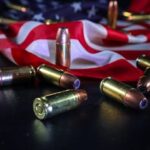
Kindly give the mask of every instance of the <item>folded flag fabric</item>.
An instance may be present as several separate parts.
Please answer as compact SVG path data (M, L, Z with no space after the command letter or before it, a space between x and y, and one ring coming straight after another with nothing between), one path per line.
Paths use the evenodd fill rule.
M105 25L104 24L104 20L100 23L94 23L90 21L86 20L58 23L48 25L38 22L32 21L20 22L9 25L9 27L5 32L0 32L0 46L1 52L13 62L19 65L32 65L37 66L43 63L58 67L55 64L55 43L56 33L59 27L66 27L69 29L71 41L71 67L67 70L73 73L78 76L82 77L95 78L101 79L105 77L110 76L119 80L128 82L133 81L137 81L142 72L136 67L135 62L136 58L143 53L149 55L150 51L150 22L139 24L134 24L126 22L118 22L118 30L114 30Z

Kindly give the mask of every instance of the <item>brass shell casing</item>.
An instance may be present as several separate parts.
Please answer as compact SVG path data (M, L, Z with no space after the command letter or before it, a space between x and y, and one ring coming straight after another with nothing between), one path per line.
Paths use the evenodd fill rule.
M5 2L5 3L7 7L10 7L8 8L12 9L23 12L24 13L28 11L28 8L22 5L18 5L10 2L8 1Z
M140 77L137 83L137 88L145 95L149 97L150 95L150 69L148 66L145 70L144 75Z
M0 17L0 24L6 24L7 25L12 23L16 23L18 21L15 20L6 18Z
M128 21L132 21L136 22L141 21L146 21L150 20L150 14L142 14L144 15L140 14L138 15L134 14L128 17L127 18Z
M87 94L85 90L67 90L63 91L51 94L38 98L35 99L33 103L33 109L34 113L38 119L43 119L50 118L56 115L73 109L80 105L81 103L87 100Z
M80 87L80 80L75 76L62 70L59 70L55 68L50 67L44 64L40 65L37 69L38 74L42 76L44 78L51 83L60 87L66 88L77 89Z
M110 0L108 7L108 25L113 29L115 29L117 24L118 14L118 4L117 0Z
M0 69L0 84L1 86L6 85L10 85L14 83L20 83L25 82L34 78L36 74L36 71L33 66L24 66L22 67L12 67L4 68Z
M144 54L140 56L136 59L136 63L137 67L138 67L143 70L144 70L148 67L150 67L150 57L145 55L146 54Z
M69 30L66 28L59 28L57 32L56 39L56 64L62 66L68 67L69 69L70 65L70 37Z
M104 94L111 98L112 98L117 101L127 106L134 108L145 109L148 105L148 101L140 91L126 84L115 80L110 77L103 79L100 84L100 91Z

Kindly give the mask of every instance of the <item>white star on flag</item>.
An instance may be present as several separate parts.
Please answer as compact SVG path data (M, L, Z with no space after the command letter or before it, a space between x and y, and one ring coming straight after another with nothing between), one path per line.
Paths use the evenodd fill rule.
M40 13L33 16L33 18L34 20L43 21L44 19L43 15L41 14L43 13Z
M90 18L96 14L96 9L94 5L92 7L88 12L88 18Z
M74 11L75 13L82 10L81 6L81 2L75 2L71 4L71 7L75 8L74 9Z

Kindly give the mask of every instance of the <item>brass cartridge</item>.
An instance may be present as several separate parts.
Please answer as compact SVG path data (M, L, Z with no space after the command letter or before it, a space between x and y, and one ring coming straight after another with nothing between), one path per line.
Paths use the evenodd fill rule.
M12 3L8 1L5 1L6 6L10 8L11 9L12 9L23 12L24 13L28 11L28 8L22 5L17 5L19 4Z
M44 64L40 65L37 69L37 73L45 79L51 83L60 87L66 88L77 89L80 87L80 81L77 77L72 74L66 72L62 70L59 70L55 68L50 67Z
M117 0L110 0L108 7L108 25L113 29L115 29L117 24L118 14L118 4Z
M136 59L136 63L137 67L138 67L143 70L144 70L148 67L150 67L150 57L144 54L140 56Z
M12 23L16 23L18 21L15 20L2 17L0 17L0 24L6 24L7 25Z
M87 94L85 90L75 90L71 89L73 90L67 90L51 94L38 98L35 99L33 103L33 109L34 113L38 119L44 119L52 117L56 115L73 109L80 105L81 103L87 100Z
M36 73L36 71L33 66L25 66L21 67L12 67L4 68L0 69L0 86L6 85L10 85L14 83L20 83L25 82L35 77Z
M100 91L107 96L114 99L115 100L125 105L133 108L144 109L148 106L148 101L146 97L144 97L144 96L139 90L132 87L126 84L113 79L110 77L106 77L108 78L103 79L100 84Z
M56 64L62 66L68 67L69 69L70 65L70 37L69 30L66 28L59 28L57 32L56 39Z
M144 95L149 97L150 95L150 69L148 66L145 71L143 76L140 77L137 83L137 87Z

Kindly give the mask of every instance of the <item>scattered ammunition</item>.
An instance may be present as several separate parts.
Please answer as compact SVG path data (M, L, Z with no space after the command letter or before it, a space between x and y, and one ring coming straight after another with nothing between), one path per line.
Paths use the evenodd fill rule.
M37 118L42 120L43 119L49 118L56 115L73 109L80 105L81 103L87 100L87 94L85 90L66 90L64 91L63 91L51 94L38 98L35 99L33 103L33 109L35 114Z
M147 67L145 71L143 77L142 75L138 81L137 86L137 87L146 97L150 97L150 68Z
M59 28L57 32L56 39L56 64L61 66L65 66L69 68L70 66L70 37L69 32L67 28Z
M16 67L6 68L0 69L0 86L11 85L11 84L25 82L33 78L34 76L35 78L36 73L35 68L34 70L33 66L25 66L23 67Z
M43 22L47 25L48 25L52 24L57 23L57 22L50 19L47 19Z
M24 13L28 11L28 8L24 6L20 5L14 4L8 1L5 1L6 6L12 9L23 12Z
M146 54L144 54L140 56L136 59L136 63L137 67L138 67L143 70L144 70L148 67L150 67L150 57L145 55Z
M37 73L47 80L48 81L54 84L55 85L60 86L58 87L69 88L78 89L80 86L80 80L76 77L73 75L62 70L59 70L55 68L50 67L44 64L40 65L37 69Z
M145 21L150 20L150 14L146 14L142 15L132 15L128 17L127 18L128 21Z
M117 0L110 0L108 7L108 25L113 29L117 28L116 27L118 15L118 4Z
M125 17L133 16L132 15L132 13L127 11L123 11L122 15Z
M17 22L16 20L6 18L0 17L0 24L7 24L5 25Z
M144 95L137 89L133 88L130 86L126 84L115 80L110 77L103 79L100 84L100 91L104 94L110 97L111 98L115 98L113 99L125 105L133 108L144 109L148 106L148 101L146 97L144 97Z

